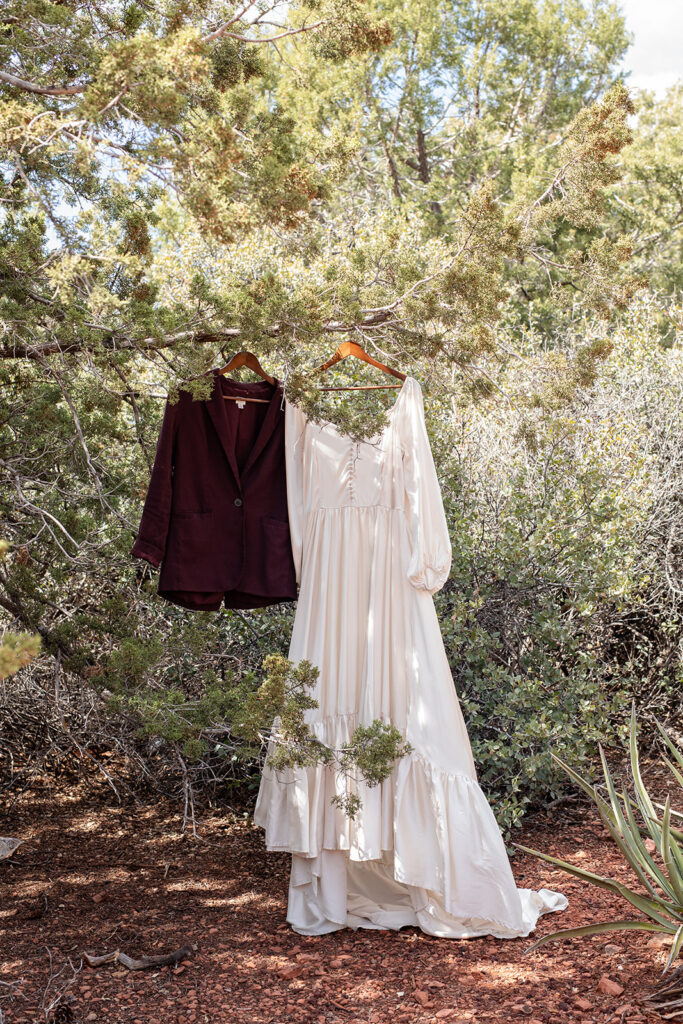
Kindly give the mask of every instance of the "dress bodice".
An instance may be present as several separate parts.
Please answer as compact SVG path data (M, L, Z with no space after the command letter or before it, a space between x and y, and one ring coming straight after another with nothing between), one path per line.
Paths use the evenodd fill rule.
M305 438L298 437L294 443L303 443L305 451L303 468L306 490L306 507L309 512L321 508L329 508L382 506L394 508L402 507L403 492L403 455L396 423L405 394L402 388L396 403L389 414L387 426L380 436L360 442L340 433L333 423L306 422L300 415L296 416L297 424L306 434Z
M408 574L413 585L432 592L443 585L450 569L451 548L441 495L425 425L422 392L416 379L407 376L380 435L360 443L343 434L330 422L314 423L295 405L288 405L286 412L286 441L289 515L295 561L300 581L301 555L307 530L316 516L339 509L403 512L411 556Z

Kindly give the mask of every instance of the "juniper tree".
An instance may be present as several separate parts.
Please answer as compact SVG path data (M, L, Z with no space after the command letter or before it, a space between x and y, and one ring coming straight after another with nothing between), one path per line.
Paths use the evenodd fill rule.
M683 86L679 83L668 90L664 97L657 99L651 94L639 94L634 141L623 153L623 178L612 189L608 199L608 231L615 236L619 233L630 235L633 253L629 264L644 276L652 288L677 300L683 286L683 144L681 138L681 123L683 115ZM671 321L663 324L663 330L671 336ZM675 319L675 307L671 312Z

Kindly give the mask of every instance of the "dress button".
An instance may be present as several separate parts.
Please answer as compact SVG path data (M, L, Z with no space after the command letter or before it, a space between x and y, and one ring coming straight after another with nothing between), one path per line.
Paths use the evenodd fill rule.
M234 499L234 504L236 507L240 507L244 504L242 499L238 497L239 498Z

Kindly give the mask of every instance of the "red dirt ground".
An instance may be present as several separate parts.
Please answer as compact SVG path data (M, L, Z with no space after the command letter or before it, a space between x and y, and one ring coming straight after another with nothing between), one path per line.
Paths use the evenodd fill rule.
M200 840L181 835L177 805L117 806L91 785L58 798L52 793L25 795L9 817L0 818L0 834L23 838L27 843L0 865L0 1023L21 1024L41 1021L107 1024L383 1024L508 1024L595 1024L661 1021L640 1009L637 998L657 984L666 957L662 940L631 932L553 944L526 954L531 940L442 940L406 928L399 932L343 931L312 939L295 935L285 922L288 856L265 852L261 831L244 818L213 813L200 821ZM629 875L590 807L577 805L527 820L519 841L629 882ZM542 918L536 934L622 916L626 907L608 892L589 887L527 856L514 856L513 865L518 885L564 890L571 904L567 913ZM82 952L98 955L118 949L134 957L170 952L187 943L195 952L178 967L131 972L117 964L92 969L83 965ZM623 995L605 995L596 987L604 975L623 986ZM66 987L61 1009L46 1012Z

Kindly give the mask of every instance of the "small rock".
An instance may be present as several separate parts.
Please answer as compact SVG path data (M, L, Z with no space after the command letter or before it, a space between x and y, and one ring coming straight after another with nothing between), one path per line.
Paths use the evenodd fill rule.
M343 966L343 961L338 957L330 961L329 966L333 968L338 968Z
M428 993L426 991L419 989L415 989L413 993L414 999L424 1007L431 1005Z
M613 944L608 944L604 946L604 951L610 954L617 954L623 952L623 947Z
M101 893L97 893L92 896L92 900L95 904L99 904L104 898L104 894Z
M536 1018L530 1018L528 1022L528 1024L542 1024L544 1023Z
M650 938L646 944L646 948L661 948L670 945L671 941L671 936L664 934L659 934Z
M445 1008L436 1012L435 1017L438 1019L445 1019L452 1016L456 1011L452 1008Z
M303 973L303 967L296 965L288 965L278 969L277 974L284 979L292 979L297 977Z
M608 995L616 996L621 995L624 991L624 987L611 979L605 975L600 978L597 987L597 991L601 992Z
M589 1011L592 1007L592 1003L586 999L582 998L577 998L575 1002L578 1009L585 1011Z
M655 842L650 838L644 840L644 844L646 851L651 855L657 852L657 848Z
M0 840L0 860L6 859L10 857L18 847L22 844L22 840L10 837L2 837Z
M173 970L173 974L176 975L182 974L186 969L184 965L180 965Z

